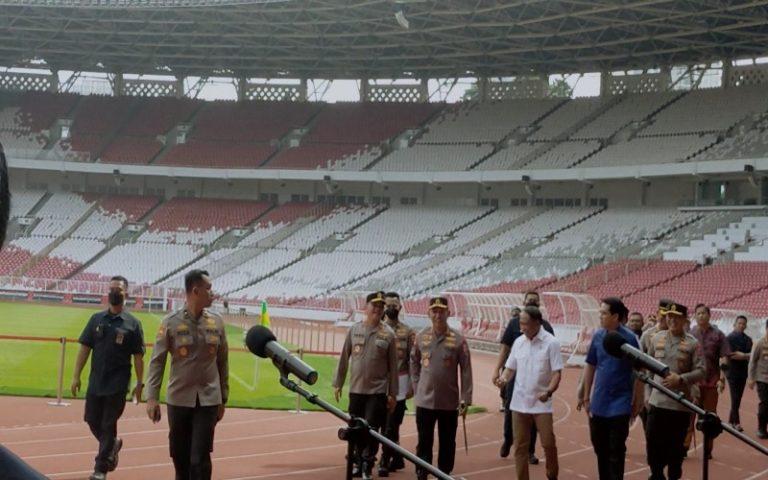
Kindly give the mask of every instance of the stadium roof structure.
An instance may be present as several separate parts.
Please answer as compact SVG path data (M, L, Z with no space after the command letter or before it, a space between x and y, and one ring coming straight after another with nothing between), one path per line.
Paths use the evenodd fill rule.
M40 66L41 61L58 70L213 76L219 74L252 78L447 78L463 76L495 77L531 74L629 70L763 56L768 52L768 1L689 0L522 0L0 0L0 64L7 66Z

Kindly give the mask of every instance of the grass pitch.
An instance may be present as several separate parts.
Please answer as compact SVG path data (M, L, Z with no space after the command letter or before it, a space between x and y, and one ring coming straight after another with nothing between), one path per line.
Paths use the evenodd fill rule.
M87 308L4 302L0 302L0 336L51 337L64 337L75 341L66 345L63 387L64 397L71 398L70 387L74 364L79 345L75 342L90 317L99 308ZM57 392L61 346L58 342L0 339L0 395L11 395L55 397ZM279 385L279 375L270 360L257 358L249 352L230 351L230 389L229 406L264 409L295 409L297 404L296 395ZM331 383L336 361L336 357L305 355L304 360L318 370L319 378L316 384L308 388L327 401L333 401L333 391ZM142 323L146 343L152 344L163 315L139 312L134 314ZM241 328L228 325L227 332L230 349L243 347L243 332ZM81 375L82 387L80 397L86 392L90 365L90 360ZM148 374L148 363L153 349L148 346L145 358L145 381ZM318 408L301 399L301 409L313 410ZM170 361L169 357L161 399L164 399ZM346 410L348 402L344 398L339 406Z

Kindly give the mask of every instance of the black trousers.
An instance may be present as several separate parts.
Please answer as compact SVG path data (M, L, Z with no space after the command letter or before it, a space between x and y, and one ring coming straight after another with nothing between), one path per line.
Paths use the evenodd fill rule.
M758 430L766 433L766 427L768 427L768 383L762 382L756 382L759 401L758 408Z
M390 440L399 444L400 434L400 427L403 422L404 416L406 409L406 400L402 400L397 402L396 406L393 412L388 414L384 431L385 436ZM389 466L391 461L396 465L403 462L402 456L385 445L382 448L382 465Z
M458 410L435 410L418 407L416 411L416 420L418 433L417 456L431 464L433 457L434 435L435 424L437 423L439 444L438 455L438 468L446 474L450 474L454 467L456 446L456 435L458 424Z
M106 473L113 459L111 456L117 436L117 422L124 410L126 402L126 391L118 394L103 396L87 394L86 397L84 418L88 425L93 435L99 442L99 449L95 461L94 471Z
M592 416L589 421L591 441L597 456L599 480L623 480L626 450L626 441L629 431L630 415L625 416L607 417Z
M210 480L212 475L212 466L210 454L213 450L214 433L218 414L218 406L199 406L199 400L195 407L186 407L167 405L168 414L170 455L173 460L176 480Z
M350 393L349 414L355 417L364 418L371 428L378 432L382 429L386 421L387 415L387 402L386 395L382 394L360 394ZM363 441L355 446L355 463L366 461L370 469L375 462L379 444L377 440L371 436L365 435Z
M505 385L503 434L503 442L511 446L514 442L514 437L512 416L512 412L509 407L511 403L512 397L514 390L514 379L513 379ZM537 429L534 421L531 427L529 449L529 455L534 455L537 436Z
M664 470L666 466L668 480L679 480L682 475L682 466L686 449L684 443L691 417L691 413L650 406L648 414L646 436L646 445L647 459L651 472L650 480L665 480Z
M727 377L731 400L731 407L729 417L729 423L734 424L740 424L740 416L739 414L740 406L747 379L747 375L730 375Z

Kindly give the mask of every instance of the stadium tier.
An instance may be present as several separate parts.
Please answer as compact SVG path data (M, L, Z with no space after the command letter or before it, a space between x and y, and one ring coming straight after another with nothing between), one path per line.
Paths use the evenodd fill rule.
M733 88L618 95L606 98L530 99L464 103L460 105L367 103L333 104L302 102L205 102L188 99L84 96L43 93L0 95L0 138L10 153L23 158L217 168L243 168L405 171L527 169L557 169L666 163L758 157L768 153L768 141L764 139L768 96L763 86L746 86ZM69 136L59 135L58 120L71 123Z

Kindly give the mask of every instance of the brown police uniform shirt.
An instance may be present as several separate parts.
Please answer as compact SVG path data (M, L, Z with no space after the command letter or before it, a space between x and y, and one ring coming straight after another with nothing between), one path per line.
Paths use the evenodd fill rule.
M684 332L682 336L675 336L668 330L663 330L654 335L650 342L648 354L664 364L670 368L670 372L679 374L684 381L678 389L690 400L691 396L691 387L705 377L705 364L699 343L693 335ZM688 411L684 406L655 389L650 393L650 404L654 407L680 411ZM661 382L663 378L655 374L655 381Z
M755 342L750 358L748 370L748 379L759 382L768 383L768 341L765 336Z
M644 353L648 353L650 346L650 341L655 335L661 331L658 326L654 326L642 333L640 340L640 344L641 348Z
M409 374L410 368L410 354L413 344L415 336L415 332L413 329L401 322L393 322L387 319L386 325L390 327L395 334L397 345L397 370L399 374Z
M147 398L158 400L167 357L171 354L171 367L166 398L166 402L171 405L185 407L195 407L198 399L200 406L212 406L226 403L228 398L228 348L224 322L218 314L204 310L200 318L194 319L185 307L165 317L157 334L149 369L147 384Z
M350 328L346 337L337 368L333 384L335 388L343 388L348 368L350 372L350 393L359 394L385 394L396 397L398 392L397 357L397 344L394 331L383 323L371 328L363 323L357 323Z
M472 374L470 354L467 342L463 336L454 330L449 328L446 334L439 336L435 334L432 327L427 327L417 334L411 354L410 370L415 394L415 405L418 407L437 410L456 410L461 402L471 405L472 401ZM459 372L461 377L461 391L458 382Z

